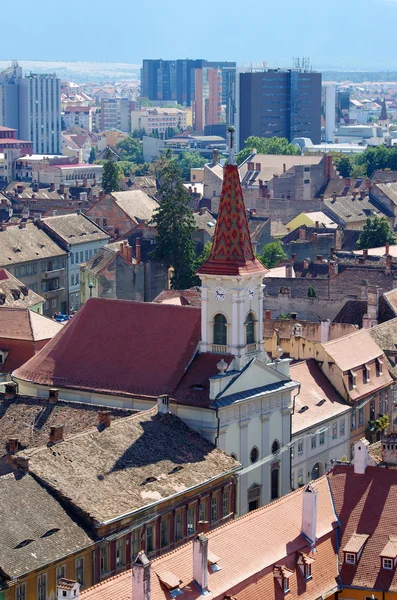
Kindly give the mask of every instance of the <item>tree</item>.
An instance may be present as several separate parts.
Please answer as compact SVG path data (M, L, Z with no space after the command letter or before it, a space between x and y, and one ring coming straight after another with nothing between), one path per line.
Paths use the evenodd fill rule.
M190 181L190 168L202 168L207 161L208 160L201 156L199 152L181 152L178 157L183 179L186 181Z
M119 153L121 160L125 161L132 162L138 165L144 163L143 150L143 144L141 140L130 135L129 136L117 144L117 149Z
M350 177L352 173L353 165L353 161L351 157L347 155L340 152L333 152L332 157L333 163L339 172L342 177Z
M262 263L268 268L272 268L278 264L279 262L288 258L286 253L285 253L281 241L276 241L265 245L262 254L259 258Z
M384 245L388 242L392 244L396 244L396 237L385 218L377 215L368 218L364 227L364 230L360 235L357 242L357 249L365 249L379 247Z
M171 283L172 289L186 289L196 284L196 279L194 273L194 243L192 237L195 226L193 215L188 205L189 195L182 182L180 169L175 159L163 159L160 181L159 195L160 203L159 207L155 212L152 223L157 227L156 245L154 253L155 259L173 268Z
M245 142L244 148L237 154L237 163L241 164L252 152L255 148L258 154L267 154L290 155L300 155L301 151L294 145L288 142L286 138L275 137L269 138L263 138L255 136L249 136Z
M389 419L388 415L383 415L378 417L378 419L371 421L370 422L371 427L382 434L388 429L389 425Z
M92 147L90 153L89 158L88 160L89 164L93 164L96 159L96 151L95 147Z
M209 257L211 252L212 247L212 243L211 241L207 241L201 253L197 258L195 262L195 271L197 271L204 263Z
M317 294L315 290L312 285L309 285L307 293L307 296L310 298L317 298Z
M118 166L113 160L109 159L104 162L103 166L102 179L102 188L105 194L108 194L114 191L120 191L119 182L120 172Z

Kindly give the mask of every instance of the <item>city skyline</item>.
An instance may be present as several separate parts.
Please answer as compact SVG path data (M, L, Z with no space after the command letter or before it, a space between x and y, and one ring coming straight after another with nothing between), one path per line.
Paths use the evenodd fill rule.
M136 6L123 0L115 0L114 9L106 17L106 39L101 43L92 44L92 37L87 35L87 24L100 35L105 22L98 3L88 0L83 4L71 0L68 6L72 13L80 16L73 22L73 34L80 44L60 44L59 29L53 26L53 5L47 0L41 0L28 20L21 22L17 58L45 61L100 61L140 64L144 58L156 58L171 59L189 57L201 57L210 60L235 60L240 65L251 62L266 61L269 67L284 67L291 66L293 56L310 56L313 67L319 69L390 69L395 67L395 58L390 53L388 36L384 35L384 28L374 27L369 15L378 15L382 23L392 23L397 15L397 0L353 0L349 5L349 12L354 15L354 32L351 20L345 17L345 4L340 0L328 5L322 5L320 13L314 0L306 0L305 8L289 0L284 1L282 14L278 4L267 6L263 18L251 10L242 11L240 3L230 0L227 9L216 19L212 18L213 4L207 0L202 0L194 21L201 15L203 19L200 32L192 45L192 26L185 11L170 11L157 0L152 2L149 22L142 5ZM4 22L11 21L14 9L10 2L1 8ZM11 29L4 32L3 48L12 47ZM124 35L120 35L121 22L130 24ZM355 30L361 43L353 43ZM15 57L2 55L2 60L9 60ZM142 27L142 21L147 22L147 27ZM287 16L282 22L281 15Z

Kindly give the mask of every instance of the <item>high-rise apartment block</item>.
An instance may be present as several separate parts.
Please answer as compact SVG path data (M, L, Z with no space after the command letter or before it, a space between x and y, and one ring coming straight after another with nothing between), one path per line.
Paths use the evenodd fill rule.
M322 113L325 122L324 131L323 137L325 142L333 142L335 130L336 130L336 114L337 110L336 105L336 84L331 83L327 83L322 86Z
M222 74L221 69L213 68L204 68L195 70L195 91L194 114L194 128L196 132L204 132L204 127L208 125L213 125L221 122L222 118Z
M189 59L167 60L158 59L154 60L145 58L141 72L141 96L145 97L152 101L173 101L185 106L190 106L195 98L195 69L212 68L221 69L222 73L222 103L226 102L227 94L226 69L236 69L236 62L207 61L203 59Z
M0 126L7 127L16 130L18 137L19 135L19 84L22 78L22 68L18 66L18 64L15 60L10 67L0 72Z
M33 141L34 152L40 154L61 154L61 117L60 94L60 79L54 74L31 74L21 79L19 86L20 90L19 108L20 118L20 134L22 138Z
M239 72L236 76L233 101L227 103L235 105L235 125L237 129L239 149L243 147L245 141L249 136L270 137L285 137L290 141L297 137L310 138L314 144L321 143L321 74L308 69L269 69L264 71L248 72Z
M130 132L130 102L128 98L119 98L102 98L101 103L101 114L100 118L101 128L104 131L113 130L117 130L125 132Z

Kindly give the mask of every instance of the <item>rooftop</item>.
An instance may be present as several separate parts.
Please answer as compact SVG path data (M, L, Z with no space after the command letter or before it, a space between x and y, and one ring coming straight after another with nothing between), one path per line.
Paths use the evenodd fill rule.
M322 344L325 351L340 369L343 372L356 368L377 358L382 358L383 354L382 350L371 336L369 330L363 329L354 332L340 338Z
M55 321L36 312L32 311L27 308L18 308L2 307L0 310L0 337L5 338L19 340L25 340L34 342L44 340L48 340L62 330L63 325Z
M16 226L9 227L4 231L0 231L0 261L2 266L6 268L10 265L38 260L66 254L45 232L41 230L34 224L28 223L23 229Z
M397 378L397 317L376 326L368 330L369 333L372 338L385 354L388 368L394 378Z
M114 422L102 431L95 429L71 437L57 444L56 452L46 447L23 451L24 456L29 456L29 471L61 494L96 522L103 523L162 500L239 468L239 463L199 435L173 414L159 414L155 408Z
M144 221L150 221L153 217L153 215L159 206L158 202L138 188L137 190L131 190L119 192L112 192L111 195L115 200L118 206L133 220L138 223Z
M364 221L369 217L374 215L387 216L393 216L391 212L385 208L380 209L380 207L371 200L369 196L362 198L358 195L355 199L353 196L339 196L335 198L324 198L325 212L330 212L332 217L335 215L337 219L343 223L349 224L358 221Z
M316 165L322 160L322 156L306 156L300 155L296 156L282 155L276 155L270 154L266 155L253 153L239 166L240 177L243 184L247 183L249 186L254 185L259 186L259 179L265 182L271 180L276 175L282 175L284 171L299 165ZM254 162L254 170L248 170L248 163ZM257 164L260 164L260 170L256 169Z
M110 236L83 214L70 214L68 215L54 216L41 219L45 228L50 230L56 234L62 241L69 245L81 244L96 241L103 241L104 245Z
M14 308L30 308L42 304L44 299L25 285L5 269L0 268L0 289L1 307Z

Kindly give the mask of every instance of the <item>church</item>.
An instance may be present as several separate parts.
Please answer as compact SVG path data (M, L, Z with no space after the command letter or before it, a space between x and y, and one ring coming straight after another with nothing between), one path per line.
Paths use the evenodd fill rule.
M240 516L291 491L291 417L293 409L293 397L300 385L289 377L289 359L269 360L263 345L263 278L267 270L255 256L250 236L239 174L232 150L224 170L222 192L211 254L198 271L201 282L201 308L92 298L86 302L69 323L42 350L13 373L19 394L58 398L104 406L125 407L142 410L152 407L160 395L169 406L169 410L206 438L237 459L243 466L238 485L237 512Z

